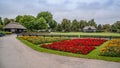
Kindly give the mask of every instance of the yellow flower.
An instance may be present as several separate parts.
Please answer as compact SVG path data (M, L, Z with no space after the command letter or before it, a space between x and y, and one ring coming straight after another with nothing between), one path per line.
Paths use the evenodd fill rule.
M101 51L101 52L105 52L106 50L106 48L102 48Z

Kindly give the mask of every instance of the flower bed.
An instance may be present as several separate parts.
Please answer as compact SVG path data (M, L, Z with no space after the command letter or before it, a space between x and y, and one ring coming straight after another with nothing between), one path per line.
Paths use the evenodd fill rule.
M60 37L62 38L58 37L48 37L36 36L21 36L19 37L30 42L34 44L39 44L46 43L50 43L63 40L67 39L69 38L64 38Z
M112 39L114 40L110 40L108 44L103 48L101 50L101 55L106 56L116 57L120 57L120 39Z
M41 45L41 47L50 49L62 51L76 53L87 54L93 50L94 48L95 50L95 46L99 46L107 40L101 39L73 39L71 40L66 40L58 42L55 42L51 44L45 44Z

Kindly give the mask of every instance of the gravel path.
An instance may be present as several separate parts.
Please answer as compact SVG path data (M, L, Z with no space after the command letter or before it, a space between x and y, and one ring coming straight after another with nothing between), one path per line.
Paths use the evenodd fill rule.
M13 34L13 35L6 36L2 37L0 37L0 68L120 68L120 63L112 62L105 61L99 60L87 59L79 58L69 57L56 55L44 53L38 52L34 50L33 50L22 43L16 39L16 35Z

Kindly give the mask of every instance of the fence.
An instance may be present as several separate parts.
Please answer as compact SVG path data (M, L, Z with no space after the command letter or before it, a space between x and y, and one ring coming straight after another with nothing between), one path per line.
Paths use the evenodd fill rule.
M17 36L37 36L50 37L62 37L75 38L100 38L98 39L104 38L110 40L116 38L120 38L120 36L107 36L95 35L65 35L53 34L17 34Z

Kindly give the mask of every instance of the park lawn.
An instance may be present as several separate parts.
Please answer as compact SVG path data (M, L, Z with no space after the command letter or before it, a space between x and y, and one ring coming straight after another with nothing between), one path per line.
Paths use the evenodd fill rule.
M120 33L111 33L107 32L97 33L90 33L78 32L53 32L50 34L55 34L68 35L94 35L107 36L120 36Z
M54 50L52 50L40 47L40 46L33 44L29 42L28 41L18 37L17 39L20 40L20 41L28 46L33 49L40 52L44 52L52 54L60 55L65 56L75 57L82 58L94 59L103 60L109 61L120 62L120 57L110 57L104 56L100 56L100 49L103 48L107 43L108 45L108 41L103 44L102 45L98 47L94 50L88 54L87 55L77 54L73 53L65 52Z

